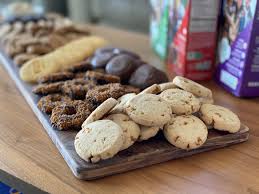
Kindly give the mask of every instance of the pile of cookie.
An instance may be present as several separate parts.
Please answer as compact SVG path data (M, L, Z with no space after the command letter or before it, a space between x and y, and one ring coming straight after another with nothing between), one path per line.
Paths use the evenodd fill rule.
M120 78L117 76L106 74L98 70L92 71L92 66L86 61L83 62L73 65L65 71L51 74L42 77L38 80L39 84L33 88L33 93L42 96L39 101L38 104L39 109L43 112L50 115L50 120L53 126L60 130L79 129L84 121L96 107L109 98L118 98L127 93L133 92L138 93L140 89L127 85L120 84Z
M77 39L84 36L89 35L89 31L83 27L75 24L69 19L57 14L47 14L41 17L33 16L23 18L21 17L16 19L12 21L6 22L0 25L0 40L6 54L14 60L15 64L19 67L23 65L26 62L34 58L45 54L50 52L63 45L64 45L72 40Z
M147 88L138 94L134 93L129 93L122 96L119 99L109 98L95 109L82 124L82 128L76 136L74 144L76 152L84 161L95 163L101 160L111 158L120 151L126 149L132 145L137 141L143 141L155 136L161 128L166 139L173 145L181 149L188 150L198 148L204 144L208 137L208 131L210 128L231 133L237 133L240 129L240 121L237 115L228 109L214 104L211 90L197 83L183 77L177 76L171 82L160 84L155 84Z
M97 54L96 53L100 53L108 48L98 48L92 58L90 57L81 62L71 65L65 70L60 72L48 74L44 76L39 77L38 84L33 89L32 93L42 96L38 102L38 106L41 111L49 115L51 124L56 128L60 130L77 129L75 130L81 129L81 125L96 108L106 100L110 98L118 99L125 94L132 93L139 93L140 88L125 84L125 82L121 82L121 78L117 75L107 74L104 69L99 66L98 67L93 63ZM127 50L116 48L118 52L117 56L122 56L118 53L130 53L132 55L135 54ZM127 98L131 94L125 95ZM126 56L126 54L121 55ZM140 60L139 56L138 60Z

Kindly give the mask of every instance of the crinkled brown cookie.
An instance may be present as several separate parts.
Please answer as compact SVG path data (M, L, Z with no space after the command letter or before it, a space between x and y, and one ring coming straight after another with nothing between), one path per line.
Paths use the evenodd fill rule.
M88 90L92 89L95 85L96 86L95 82L86 80L81 78L80 78L72 80L68 81L67 81L62 85L61 89L62 93L68 95L70 98L80 100L78 99L82 100L85 99L85 96Z
M99 72L93 71L87 71L85 77L85 78L89 80L94 81L98 84L101 85L111 83L118 83L120 82L120 78L117 76L112 75Z
M33 88L32 92L38 95L45 95L53 93L59 93L61 92L61 88L64 83L65 82L61 81L59 82L44 84L40 84L38 85L34 88Z
M72 66L67 70L75 73L80 72L86 72L87 70L91 70L92 68L91 63L90 65L89 61L85 60L87 61L83 61L72 65Z
M67 72L63 71L65 72L60 72L54 73L41 77L38 81L38 83L48 83L60 81L70 80L74 78L75 75L74 74L70 72Z
M70 98L67 96L62 95L58 94L50 94L46 96L44 96L38 101L38 105L37 103L39 109L43 112L49 114L51 114L52 110L58 105L59 105L64 102L71 102L71 98Z
M95 108L95 107L90 101L86 101L76 100L77 101L69 102L65 102L61 104L56 106L52 111L52 113L50 119L52 125L58 129L61 130L75 129L77 130L81 129L81 125L90 114Z
M95 103L99 104L103 102L107 99L109 98L113 98L117 99L123 95L127 93L138 93L139 91L139 89L131 86L126 85L122 85L118 83L112 83L110 84L103 85L101 86L97 86L87 92L86 99L88 99Z

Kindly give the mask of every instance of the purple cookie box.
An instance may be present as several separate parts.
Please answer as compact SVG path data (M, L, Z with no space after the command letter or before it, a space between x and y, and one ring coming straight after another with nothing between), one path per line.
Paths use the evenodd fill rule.
M252 11L253 15L250 19L246 18L244 20L248 20L246 24L241 23L242 16L239 16L239 22L238 26L239 30L234 40L229 40L230 25L226 24L227 18L226 20L224 5L228 2L224 0L222 4L222 14L219 32L220 32L219 41L218 51L219 57L219 63L216 69L215 75L215 79L217 83L230 92L236 96L243 97L255 97L259 96L259 3L256 2L256 0L251 0L250 3L252 5L244 5L248 7L242 8L242 10L246 10L248 14L249 7L256 10ZM244 14L244 18L248 15ZM228 25L229 29L225 27ZM242 12L238 14L242 15ZM251 11L250 14L251 17Z

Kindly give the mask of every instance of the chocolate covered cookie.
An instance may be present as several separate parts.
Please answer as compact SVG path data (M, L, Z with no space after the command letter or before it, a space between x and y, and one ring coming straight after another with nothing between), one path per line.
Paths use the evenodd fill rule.
M94 69L99 68L105 68L106 64L115 56L115 54L111 52L104 52L104 53L97 55L96 55L92 58L90 62L92 66Z
M143 89L156 83L163 83L168 81L168 79L167 75L163 72L150 65L146 64L144 64L137 68L137 69L131 76L129 82L132 85L140 88Z
M121 54L121 55L116 56L111 60L109 62L106 66L106 68L105 68L107 73L119 76L121 78L122 82L127 83L131 75L135 70L138 66L138 64L140 63L136 62L136 59L129 55L125 54Z

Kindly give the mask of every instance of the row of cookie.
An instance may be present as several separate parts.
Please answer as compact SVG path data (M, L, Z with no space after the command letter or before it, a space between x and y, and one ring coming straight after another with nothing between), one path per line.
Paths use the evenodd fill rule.
M77 75L83 76L79 78L73 76L74 79L63 81L53 82L55 83L40 84L33 89L33 93L40 95L45 95L39 99L38 105L39 109L43 112L51 115L50 120L52 124L59 130L76 129L80 129L83 122L87 117L94 109L97 106L110 97L117 98L127 93L132 92L139 92L139 89L131 86L123 85L119 84L120 78L116 76L105 74L100 72L92 71L88 71L84 72L79 72L75 74L71 73L73 75L79 76ZM75 70L79 68L81 66L75 66L71 69ZM66 72L67 76L69 77L71 72ZM44 81L48 81L45 78ZM89 111L82 111L87 110Z
M188 90L193 90L193 93L202 98L212 98L212 92L201 85L181 77L176 77L173 82L159 85L154 85L138 94L127 94L116 100L111 98L107 100L93 111L83 124L82 129L77 135L75 139L75 147L76 151L81 158L90 162L97 162L101 160L113 157L118 152L129 147L138 139L140 140L147 139L155 135L159 130L159 128L164 128L164 134L167 140L176 147L187 150L197 148L204 144L206 141L208 133L207 125L211 125L215 128L233 133L238 131L240 127L240 122L237 116L229 110L223 107L210 104L202 104L200 108L185 109L185 111L175 111L175 105L181 105L182 95L178 96L172 96L171 100L168 96L164 99L162 94L170 90L174 90L173 94L177 93L180 91L174 87L183 87ZM195 96L188 96L190 104L194 106L192 101ZM187 115L199 111L200 118L193 115ZM185 104L188 99L183 99ZM161 93L159 96L155 95Z
M93 69L99 68L103 68L106 73L118 76L120 77L122 83L126 84L130 84L137 87L143 89L153 84L157 83L157 84L169 81L167 75L163 72L150 65L146 62L142 60L140 56L130 51L124 49L113 47L105 47L103 48L97 49L93 56L90 57L89 62L92 66Z
M29 60L41 55L48 53L72 40L76 39L89 34L88 30L82 27L80 27L72 23L69 19L61 17L55 19L51 18L43 18L36 21L27 21L22 22L20 21L16 21L12 23L6 23L0 26L1 43L4 47L5 52L11 57L18 66L22 66L22 64Z

